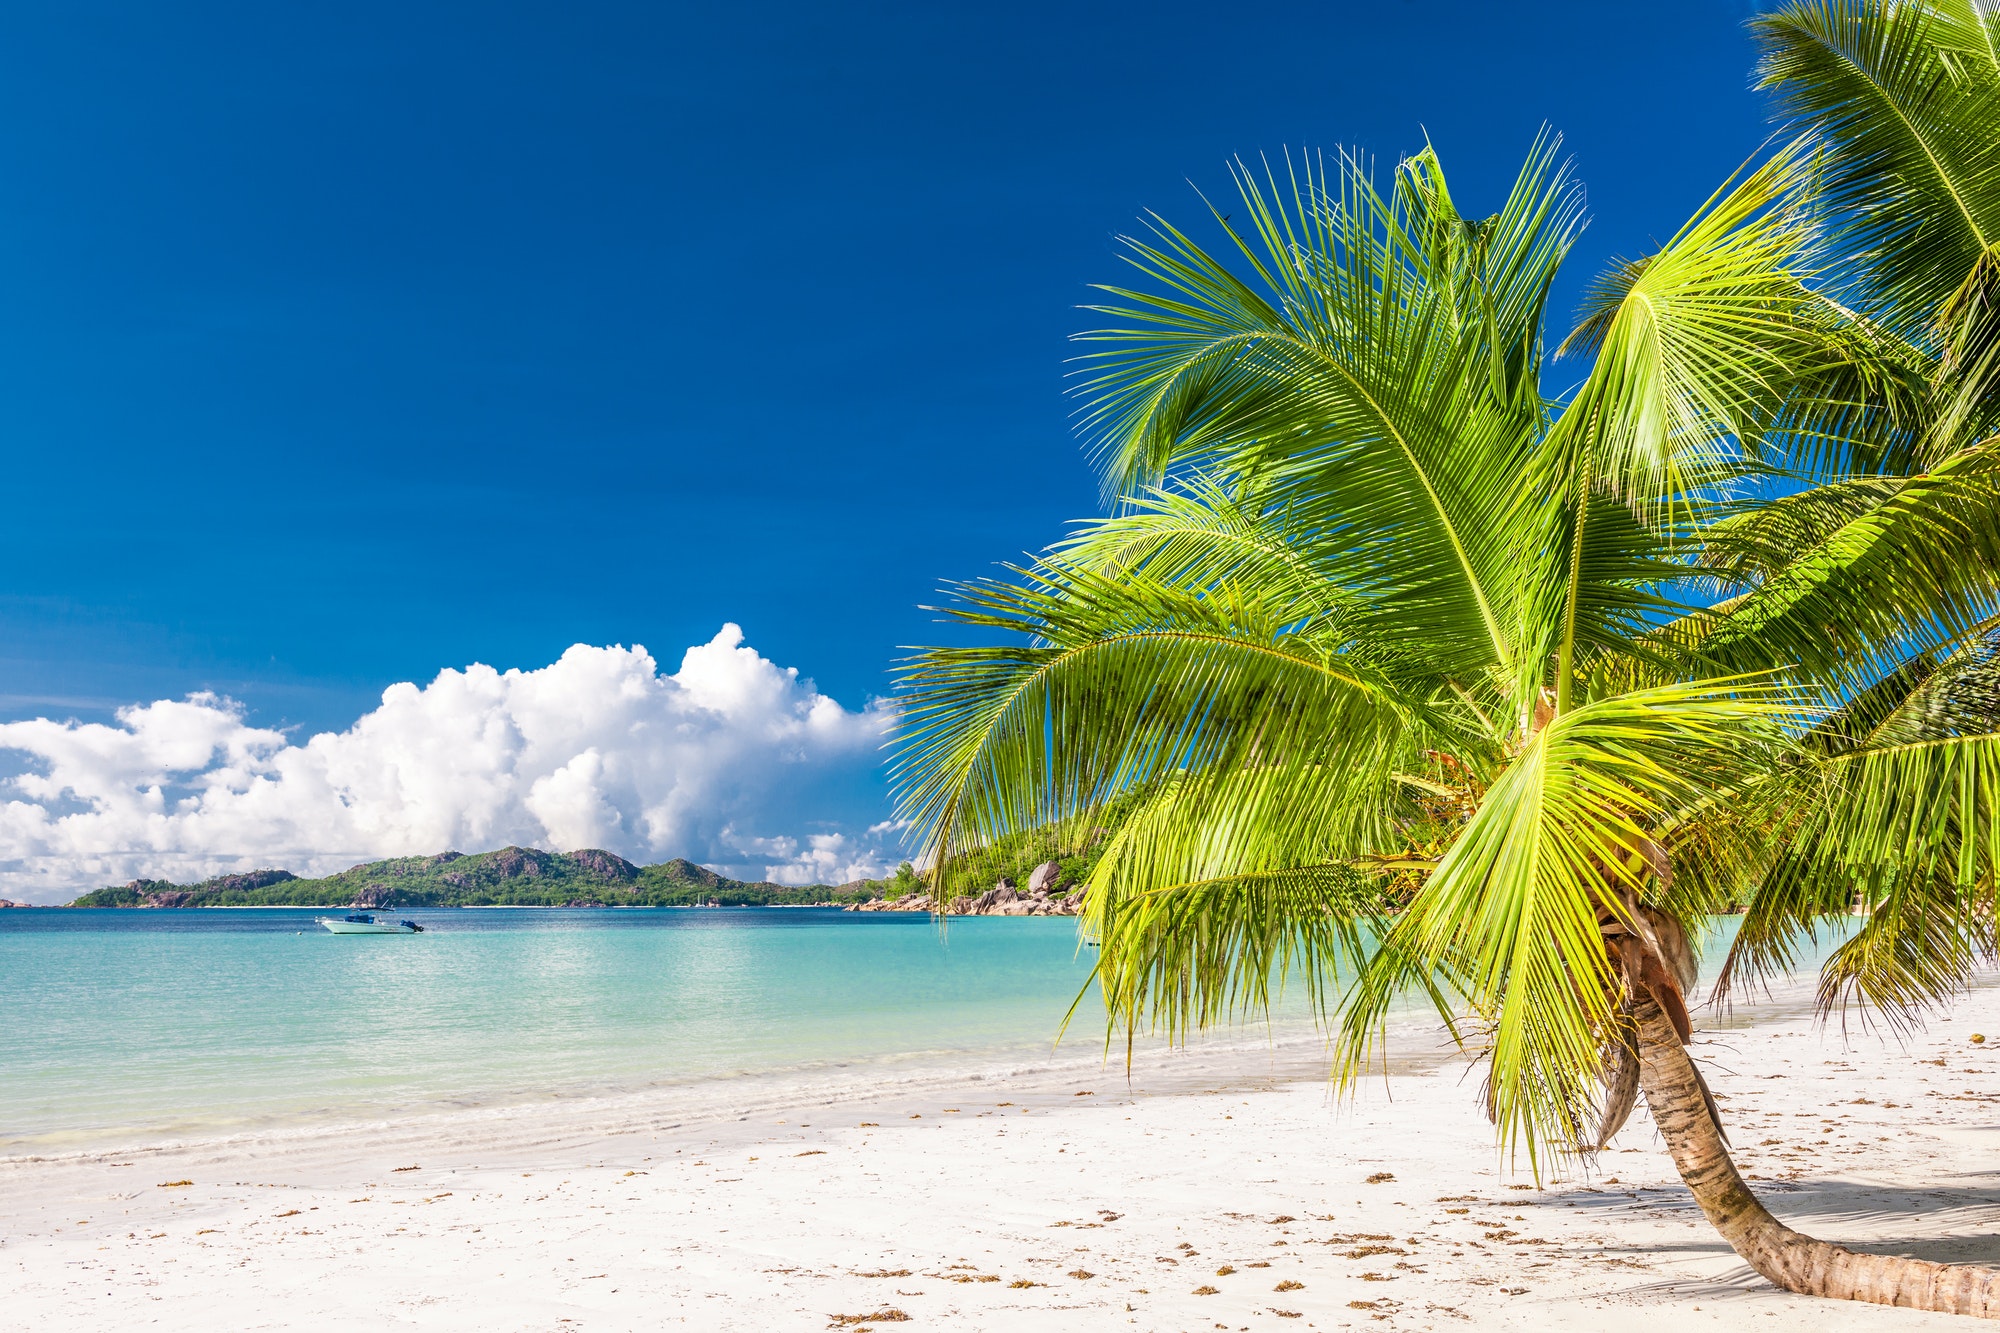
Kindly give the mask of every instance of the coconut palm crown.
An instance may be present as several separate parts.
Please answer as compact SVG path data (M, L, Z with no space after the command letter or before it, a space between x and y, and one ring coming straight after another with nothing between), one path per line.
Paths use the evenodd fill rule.
M1790 117L1782 144L1732 176L1663 247L1604 272L1558 346L1547 295L1583 226L1583 199L1552 135L1536 142L1500 210L1477 220L1461 209L1431 148L1401 161L1384 187L1358 157L1308 154L1234 165L1235 203L1205 219L1208 244L1156 216L1126 247L1137 278L1094 307L1107 326L1085 335L1084 416L1114 508L1008 576L957 587L947 613L998 644L924 650L909 663L900 784L945 879L957 853L1026 827L1091 838L1113 801L1121 812L1087 888L1086 919L1113 1028L1181 1032L1265 1005L1280 981L1300 983L1336 1024L1336 1078L1351 1082L1379 1055L1383 1016L1396 995L1425 991L1490 1067L1485 1100L1503 1144L1540 1171L1600 1148L1644 1094L1697 1199L1758 1271L1795 1290L2000 1314L2000 1274L1855 1253L1796 1235L1763 1211L1729 1161L1714 1104L1686 1052L1694 922L1738 903L1747 909L1718 991L1785 969L1813 927L1859 903L1869 918L1824 964L1819 1002L1904 1022L1993 960L2000 825L2000 17L1967 0L1926 4L1827 1L1761 16L1762 81Z

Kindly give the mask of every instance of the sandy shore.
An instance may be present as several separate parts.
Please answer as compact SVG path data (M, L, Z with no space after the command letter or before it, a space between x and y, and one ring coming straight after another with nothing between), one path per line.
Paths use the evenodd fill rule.
M1643 1116L1627 1127L1592 1178L1544 1187L1502 1169L1464 1064L1416 1054L1411 1064L1343 1107L1295 1070L1230 1054L1183 1066L1174 1092L1083 1062L897 1092L888 1099L747 1110L742 1118L673 1121L671 1108L548 1108L387 1124L360 1135L296 1135L0 1162L0 1326L28 1328L880 1329L1164 1329L1439 1328L1831 1330L1959 1326L1960 1320L1783 1296L1750 1274L1698 1216ZM1697 1038L1745 1165L1779 1214L1820 1235L1944 1260L2000 1262L2000 989L1966 997L1905 1047L1774 1013L1748 1028L1711 1028Z

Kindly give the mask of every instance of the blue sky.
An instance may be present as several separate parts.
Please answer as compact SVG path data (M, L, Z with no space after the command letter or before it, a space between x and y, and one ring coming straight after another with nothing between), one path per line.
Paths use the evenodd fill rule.
M931 590L1046 542L1096 506L1096 485L1071 431L1062 372L1089 282L1118 279L1115 239L1144 207L1191 218L1195 186L1224 190L1227 156L1353 143L1390 163L1431 136L1468 212L1492 207L1541 123L1560 129L1588 187L1593 222L1557 303L1568 308L1601 260L1663 239L1768 132L1740 0L1661 5L1337 3L1222 5L105 4L11 4L0 31L0 405L16 498L0 537L0 718L107 719L115 707L209 690L229 696L261 728L340 729L378 704L384 686L471 664L541 669L574 644L647 644L667 671L727 622L852 711L885 690L897 646L928 638ZM854 818L880 791L863 775L848 786Z

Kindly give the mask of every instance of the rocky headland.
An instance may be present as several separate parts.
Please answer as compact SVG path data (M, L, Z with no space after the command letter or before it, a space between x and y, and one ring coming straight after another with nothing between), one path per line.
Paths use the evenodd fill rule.
M1012 880L1002 877L992 888L977 895L960 895L951 899L945 910L948 915L1052 916L1076 916L1081 896L1071 891L1075 886L1062 883L1061 867L1052 860L1036 866L1029 876L1026 889L1018 889ZM934 912L934 897L929 891L853 904L848 910L875 911Z

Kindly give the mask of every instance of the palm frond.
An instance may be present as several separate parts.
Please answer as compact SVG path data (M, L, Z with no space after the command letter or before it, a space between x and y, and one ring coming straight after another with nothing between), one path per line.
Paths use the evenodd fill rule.
M1800 264L1813 236L1810 215L1798 206L1812 167L1802 152L1789 148L1723 188L1658 253L1618 265L1598 279L1562 352L1594 354L1590 376L1564 413L1557 440L1571 450L1583 450L1591 481L1650 513L1708 483L1730 460L1731 441L1757 434L1783 401L1803 359L1821 351L1805 316L1820 305L1806 290Z
M1871 916L1871 926L1836 954L1823 978L1821 1002L1830 1007L1854 999L1881 1006L1895 1020L1961 985L1970 960L1992 950L1992 897L2000 847L2000 733L1989 728L1980 733L1874 746L1836 755L1805 770L1791 784L1776 784L1760 798L1786 826L1717 983L1718 998L1792 968L1803 940L1856 908ZM1935 949L1941 931L1966 936L1953 948Z
M1197 591L1130 574L1113 579L1072 564L1045 561L1013 584L990 582L963 587L953 617L966 624L1008 631L1021 641L1014 646L929 649L905 671L904 742L897 770L904 808L942 865L956 853L1004 833L1055 823L1094 809L1124 790L1180 772L1227 771L1257 762L1347 764L1374 753L1428 710L1362 663L1348 660L1315 633L1319 623L1278 590L1242 583Z
M1993 59L1994 21L1971 0L1936 3L1884 3L1880 0L1807 0L1758 17L1752 23L1764 51L1760 85L1774 91L1783 107L1806 124L1813 147L1823 150L1821 186L1831 212L1844 221L1847 273L1867 311L1916 339L1927 335L1947 303L2000 240L2000 72Z
M1123 1029L1128 1038L1147 1030L1180 1040L1193 1031L1241 1018L1269 1015L1288 985L1299 987L1313 1012L1326 1013L1342 976L1351 976L1370 952L1382 902L1368 881L1345 864L1333 863L1234 875L1110 897L1093 885L1083 927L1099 946L1094 978L1105 1000L1109 1034Z
M1383 623L1427 626L1465 636L1445 670L1463 677L1515 656L1511 571L1541 498L1526 473L1543 424L1541 399L1522 388L1549 279L1576 232L1580 199L1544 140L1536 146L1502 214L1476 225L1458 218L1433 157L1412 161L1387 199L1351 159L1332 173L1321 160L1289 163L1286 180L1239 166L1236 175L1247 227L1228 236L1249 277L1240 277L1181 232L1155 218L1152 241L1131 241L1132 259L1152 288L1112 291L1124 304L1097 308L1122 324L1084 336L1106 349L1088 354L1086 426L1105 455L1109 483L1123 495L1177 468L1203 467L1227 485L1249 487L1324 534L1344 533L1354 575L1396 595Z
M1369 1065L1385 1007L1402 988L1422 977L1438 977L1461 991L1476 1017L1490 1026L1491 1108L1505 1145L1536 1162L1580 1143L1598 1092L1602 1046L1615 1027L1618 989L1600 926L1600 913L1622 914L1620 889L1645 887L1649 828L1723 783L1750 758L1783 748L1778 725L1794 711L1790 698L1746 681L1673 685L1582 705L1551 719L1499 778L1388 938L1343 1008L1336 1074L1350 1081Z
M1761 575L1748 592L1690 618L1680 629L1692 659L1712 669L1751 670L1790 667L1839 681L1844 689L1860 684L1922 643L1958 639L1994 614L2000 578L2000 437L1955 455L1930 473L1893 482L1856 479L1768 505L1765 517L1743 520L1721 531L1716 557L1721 569ZM1779 565L1776 545L1788 531L1803 538L1816 537Z
M1822 1014L1857 1015L1864 1023L1877 1017L1898 1033L1910 1030L1926 1007L1971 987L1980 968L1997 962L1993 884L1961 885L1946 877L1910 874L1898 876L1874 896L1865 925L1831 954L1822 967L1816 1000Z

